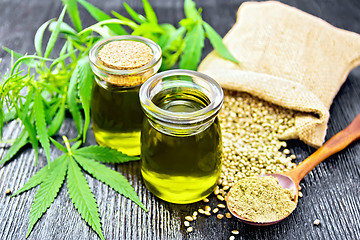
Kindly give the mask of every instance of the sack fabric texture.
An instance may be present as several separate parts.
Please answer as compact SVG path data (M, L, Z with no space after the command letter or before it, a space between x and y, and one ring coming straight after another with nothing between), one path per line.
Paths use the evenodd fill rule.
M241 63L235 64L220 57L216 51L211 52L201 63L198 70L214 78L223 88L233 90L245 92L285 108L296 110L295 119L295 127L287 132L282 138L287 139L297 138L314 147L319 147L324 143L329 115L329 109L333 100L350 71L360 64L360 35L355 33L337 28L318 18L295 8L278 2L269 1L267 2L247 2L242 4L238 10L236 23L226 35L223 40L230 51Z

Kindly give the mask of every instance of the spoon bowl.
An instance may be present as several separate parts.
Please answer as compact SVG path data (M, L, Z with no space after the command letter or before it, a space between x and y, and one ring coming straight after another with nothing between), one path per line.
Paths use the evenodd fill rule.
M284 174L281 174L275 173L273 174L266 174L258 176L258 177L271 176L278 179L279 183L280 186L286 189L292 189L295 195L294 201L297 206L298 198L298 185L296 185L292 178ZM279 222L280 222L291 214L290 212L288 215L283 218L276 221L264 222L256 222L246 218L239 215L229 207L228 202L229 201L226 201L227 205L227 207L230 213L239 220L250 225L259 226L267 226L275 224Z
M297 207L299 185L300 181L315 167L324 160L330 156L342 150L352 143L360 138L360 114L358 114L350 124L344 129L332 137L317 150L302 162L295 168L287 172L261 175L258 177L271 176L277 178L280 186L286 189L291 189L294 191L295 195L294 201ZM263 222L256 222L246 218L238 215L234 210L229 207L228 201L228 197L231 193L231 189L226 198L227 207L231 214L241 221L248 224L258 226L266 226L275 224L280 222L291 214L291 213L281 219L275 221Z

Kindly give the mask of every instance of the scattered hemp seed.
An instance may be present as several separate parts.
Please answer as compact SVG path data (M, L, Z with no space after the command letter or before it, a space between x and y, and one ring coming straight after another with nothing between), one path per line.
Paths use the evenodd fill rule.
M223 190L225 189L221 188L219 190L219 194L217 194L223 196L225 192L226 193L227 192ZM227 186L230 184L223 182L222 181L223 186Z
M225 214L226 218L230 219L232 216L229 212Z
M193 231L193 227L188 227L187 230L188 234L189 233Z
M214 194L217 195L220 193L219 188L217 188L214 190Z
M10 195L11 193L11 189L7 189L5 192L6 195Z
M225 199L223 196L219 195L217 195L217 197L220 201L224 201Z
M217 213L219 210L219 208L214 208L213 211L213 213Z
M287 155L290 154L290 150L288 149L284 149L283 153Z
M206 212L202 209L198 209L198 211L200 214L204 214Z
M211 213L209 211L205 211L204 214L207 216L211 216Z
M319 219L315 219L313 223L314 225L318 226L320 224L320 220Z
M193 212L193 217L196 217L198 214L198 212L196 211Z
M211 207L209 206L205 206L204 210L205 208L205 211L210 212L211 211Z
M224 209L226 206L223 204L218 204L217 207Z
M220 219L221 219L225 216L222 214L217 214L217 218Z
M303 197L303 194L300 190L298 196L301 197Z
M190 222L188 221L184 221L184 225L185 227L189 227L190 226Z
M234 236L230 236L229 239L230 240L234 240L236 238Z
M209 201L209 199L208 198L204 198L203 201L203 202L208 203Z
M186 216L185 219L186 220L190 222L194 220L193 217L189 216Z
M232 230L231 233L235 235L238 235L239 233L239 231L237 230Z

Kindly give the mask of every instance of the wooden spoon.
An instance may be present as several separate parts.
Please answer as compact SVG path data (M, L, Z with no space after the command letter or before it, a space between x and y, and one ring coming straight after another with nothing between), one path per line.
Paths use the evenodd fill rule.
M299 184L302 179L316 166L324 160L330 156L341 151L354 141L360 139L360 114L358 114L350 124L350 125L335 135L331 138L316 151L302 162L295 168L287 172L280 174L271 174L261 175L258 177L267 176L273 176L279 180L279 185L283 187L283 188L292 189L296 195L294 201L296 205L298 201L298 196ZM230 208L227 203L228 208L232 215L236 217L241 221L251 225L262 226L272 225L281 221L292 213L281 219L276 221L266 222L255 222L244 217L240 216ZM228 195L232 193L230 190Z

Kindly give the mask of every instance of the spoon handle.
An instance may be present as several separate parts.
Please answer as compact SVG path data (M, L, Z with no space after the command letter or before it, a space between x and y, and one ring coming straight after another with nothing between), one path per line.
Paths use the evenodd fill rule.
M316 166L324 160L330 156L341 151L354 141L360 139L360 114L358 114L350 124L344 129L332 137L317 150L302 162L294 169L284 174L293 179L297 186L301 180Z

